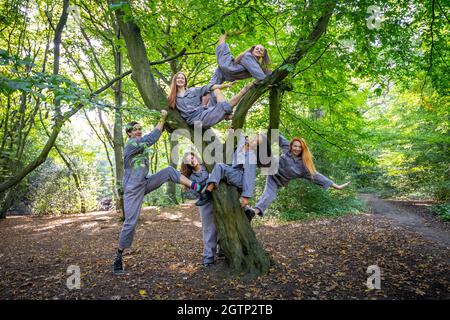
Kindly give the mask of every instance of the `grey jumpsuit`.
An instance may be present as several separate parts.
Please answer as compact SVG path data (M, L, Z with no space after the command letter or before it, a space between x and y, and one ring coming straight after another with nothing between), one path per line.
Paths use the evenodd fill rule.
M243 150L245 143L245 136L241 134L237 148L233 155L232 166L222 163L218 163L214 166L207 183L219 184L222 179L226 179L226 181L242 190L241 196L249 198L253 197L257 165L255 152L253 150L245 151Z
M128 141L124 149L124 176L123 180L124 202L124 208L125 220L122 227L119 238L119 248L129 248L133 240L136 226L140 212L144 196L154 190L158 188L165 182L170 181L178 183L180 179L180 173L172 167L168 167L152 175L148 176L149 168L149 161L146 157L141 165L135 166L134 164L136 156L142 154L144 150L144 145L149 146L153 145L161 136L161 131L156 128L152 132L140 138L133 138Z
M334 182L325 176L317 172L312 178L308 172L303 162L301 157L296 157L290 154L289 147L290 142L280 134L279 143L281 150L282 148L283 153L280 157L279 162L279 167L278 172L274 175L267 175L265 188L261 197L255 207L261 211L263 215L265 211L275 199L278 188L285 186L287 186L290 180L300 178L308 179L316 184L321 186L326 189L330 187Z
M210 92L212 85L210 84L202 87L189 88L186 90L183 96L177 96L176 101L177 108L180 112L181 115L190 126L193 126L195 121L199 121L202 122L202 127L206 129L216 124L224 119L226 115L232 114L232 109L230 105L227 101L216 103L211 102L207 105L210 107L206 107L201 104L201 97ZM215 101L214 97L213 101Z
M198 207L201 219L202 224L203 244L203 263L213 263L214 261L215 253L217 249L217 233L215 224L214 219L213 210L213 206L211 200L203 206ZM203 165L202 169L198 172L193 171L190 176L190 180L202 184L204 184L207 179L208 181L209 173Z
M252 77L258 80L263 80L267 76L262 69L256 57L249 52L246 52L240 62L241 63L234 63L234 58L230 52L228 44L224 43L218 45L215 50L218 66L209 84L212 85L217 84L221 84L225 81L229 81L240 80Z

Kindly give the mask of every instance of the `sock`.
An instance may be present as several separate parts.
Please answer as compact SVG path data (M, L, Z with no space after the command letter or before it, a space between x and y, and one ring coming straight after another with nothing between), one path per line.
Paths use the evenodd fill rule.
M193 182L191 184L191 189L192 189L197 192L200 192L202 188L202 187L199 183Z

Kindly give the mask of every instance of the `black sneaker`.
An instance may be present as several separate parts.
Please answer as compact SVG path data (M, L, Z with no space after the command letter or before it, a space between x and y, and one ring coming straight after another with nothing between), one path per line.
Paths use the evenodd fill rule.
M203 262L202 265L207 268L208 267L215 265L214 264L214 262Z
M113 274L115 275L119 275L124 273L122 259L122 255L116 254L115 260L114 261Z
M195 204L197 206L202 206L206 204L210 201L211 201L212 196L210 191L206 191L203 193L201 193L199 198Z
M246 216L249 221L250 222L251 222L255 215L255 213L254 209L253 209L249 207L244 210L246 211L244 211Z

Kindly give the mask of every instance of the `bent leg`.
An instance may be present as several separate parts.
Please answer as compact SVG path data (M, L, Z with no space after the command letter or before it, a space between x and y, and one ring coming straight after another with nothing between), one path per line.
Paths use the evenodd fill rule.
M229 166L223 163L216 163L213 168L213 169L210 174L209 178L207 181L208 186L210 183L217 185L225 176L225 168Z
M147 194L156 189L166 182L170 181L172 182L179 183L180 181L180 176L181 176L180 172L175 169L174 168L170 166L152 175L147 178L145 190L145 194Z
M204 110L202 114L200 115L200 119L196 121L201 121L202 123L203 128L207 129L225 119L226 116L232 113L232 110L228 102L224 101L223 102L219 102L213 107L208 108Z
M231 65L234 64L234 59L230 51L228 44L224 43L220 43L215 49L217 63L219 68L226 70L229 70Z
M225 79L222 71L219 66L215 71L214 74L209 83L209 85L222 84L225 80Z

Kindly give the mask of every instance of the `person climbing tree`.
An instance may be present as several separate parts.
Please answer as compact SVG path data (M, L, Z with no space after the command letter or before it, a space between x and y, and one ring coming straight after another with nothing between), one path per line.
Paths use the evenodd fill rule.
M226 33L219 37L219 45L215 48L217 62L218 66L215 70L215 72L209 84L212 85L217 84L221 84L226 81L233 81L245 79L252 77L258 80L263 80L270 72L268 66L271 62L267 50L261 44L255 45L240 54L235 59L231 53L228 45L226 42Z
M252 86L251 84L243 88L238 94L228 101L226 101L220 89L231 87L234 83L214 85L208 85L200 87L191 88L187 88L187 79L184 73L178 72L173 76L170 87L170 91L168 97L168 102L169 108L177 108L185 121L192 127L196 121L202 122L202 127L206 129L225 119L226 115L231 115L233 109L238 103L242 97ZM214 98L210 99L206 109L203 103L202 98L211 92L212 90L214 94Z
M289 142L281 133L279 136L279 145L283 152L279 159L278 171L275 174L267 176L266 181L265 188L261 197L254 208L247 208L244 213L251 219L256 215L263 216L265 211L275 199L277 191L280 187L287 186L290 180L301 178L309 180L321 186L326 189L330 187L340 190L347 186L352 182L347 182L341 185L337 185L330 179L316 171L312 154L304 139L295 137Z
M255 184L256 171L257 165L261 166L261 163L258 158L258 146L264 143L267 145L266 135L257 133L249 137L241 133L239 139L237 147L233 155L233 160L231 166L223 163L216 163L207 182L206 183L207 185L199 200L195 204L199 206L204 205L212 199L212 192L217 186L221 180L225 180L230 184L235 186L242 191L240 201L241 207L245 207L249 204L249 199L253 196ZM234 130L230 128L229 133L233 134Z
M135 121L129 123L126 127L125 131L129 138L124 150L124 176L123 180L124 200L124 211L125 219L120 234L118 247L114 261L113 274L123 274L123 268L122 257L124 249L130 247L133 241L136 226L140 213L143 200L145 195L160 187L164 183L169 181L179 183L196 191L200 191L202 187L200 184L191 181L174 168L170 166L154 174L148 176L149 170L149 164L148 157L144 155L144 151L159 139L163 130L164 123L167 116L167 111L162 110L160 120L153 131L146 135L142 136L142 127Z

